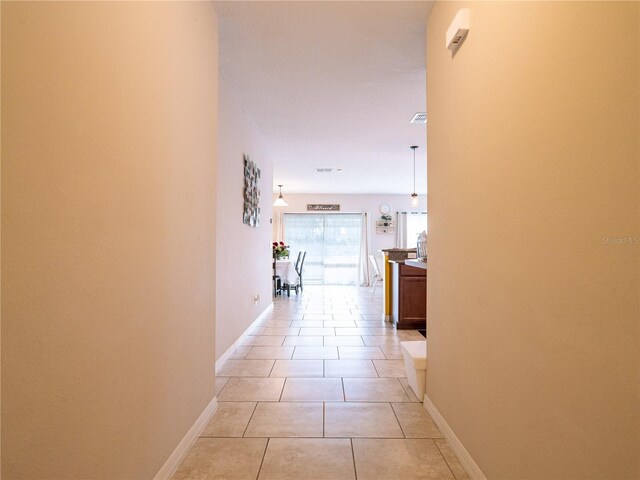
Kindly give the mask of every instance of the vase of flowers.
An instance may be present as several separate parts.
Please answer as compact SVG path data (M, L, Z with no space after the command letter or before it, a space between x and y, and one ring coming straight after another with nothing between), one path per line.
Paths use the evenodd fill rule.
M272 245L273 256L277 259L281 259L290 257L289 256L289 246L285 245L284 242L273 242Z

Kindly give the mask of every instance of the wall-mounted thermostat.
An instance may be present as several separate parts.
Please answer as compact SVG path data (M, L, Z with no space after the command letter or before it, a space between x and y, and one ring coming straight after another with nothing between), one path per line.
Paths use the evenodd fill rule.
M464 8L458 11L446 33L446 46L454 55L464 41L470 29L470 18L469 9Z

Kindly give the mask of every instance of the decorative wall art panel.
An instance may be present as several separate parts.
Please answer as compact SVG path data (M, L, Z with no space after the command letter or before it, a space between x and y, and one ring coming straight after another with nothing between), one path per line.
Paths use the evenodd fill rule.
M260 210L259 206L260 192L258 188L258 181L261 175L261 171L254 162L250 160L249 156L245 154L244 157L244 202L243 223L253 227L258 227L260 218Z

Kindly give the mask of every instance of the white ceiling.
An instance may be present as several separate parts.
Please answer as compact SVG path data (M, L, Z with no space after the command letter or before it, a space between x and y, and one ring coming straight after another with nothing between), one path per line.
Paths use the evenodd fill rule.
M417 192L426 192L426 127L408 123L415 113L426 109L425 26L433 2L369 2L349 1L281 2L217 2L220 25L220 73L234 87L243 107L264 135L274 164L274 184L284 184L283 193L298 193L410 193L413 188L413 158L410 145L419 145L416 158ZM316 174L314 168L343 168L343 173Z

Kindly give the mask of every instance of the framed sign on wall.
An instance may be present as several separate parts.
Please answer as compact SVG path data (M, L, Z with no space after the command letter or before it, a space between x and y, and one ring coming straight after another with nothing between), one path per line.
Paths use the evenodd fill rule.
M340 205L338 204L307 204L307 211L340 211Z

